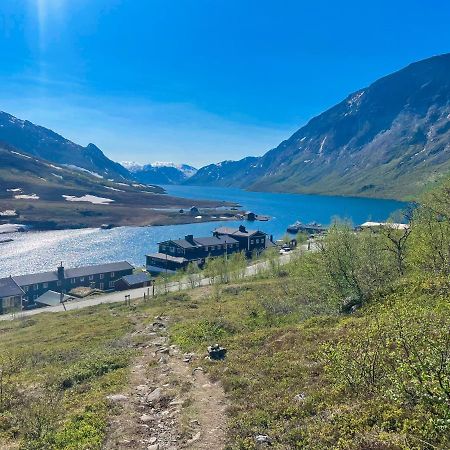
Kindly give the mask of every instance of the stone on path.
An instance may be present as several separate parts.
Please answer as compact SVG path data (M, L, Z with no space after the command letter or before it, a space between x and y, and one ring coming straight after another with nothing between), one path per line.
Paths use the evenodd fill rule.
M112 395L108 395L106 398L111 401L114 402L123 402L129 399L128 398L128 397L124 395L120 394L114 394Z

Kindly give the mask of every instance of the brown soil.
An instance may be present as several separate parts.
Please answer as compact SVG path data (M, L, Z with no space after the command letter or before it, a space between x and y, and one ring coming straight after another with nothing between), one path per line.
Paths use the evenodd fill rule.
M202 359L194 355L182 355L175 346L168 346L167 328L168 324L167 318L158 317L153 324L134 333L134 338L139 339L141 352L140 356L135 359L132 365L129 386L121 397L110 397L113 413L106 442L104 446L104 450L131 449L168 450L182 449L209 450L219 450L225 448L226 420L226 404L224 392L220 384L211 382L201 368Z

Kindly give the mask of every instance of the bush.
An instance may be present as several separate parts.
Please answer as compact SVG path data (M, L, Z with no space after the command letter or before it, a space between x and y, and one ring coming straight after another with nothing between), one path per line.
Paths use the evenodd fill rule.
M70 367L63 375L60 385L61 389L68 389L79 383L85 382L108 373L127 366L128 364L130 354L126 351L119 351L115 350L113 354L109 353L94 353Z

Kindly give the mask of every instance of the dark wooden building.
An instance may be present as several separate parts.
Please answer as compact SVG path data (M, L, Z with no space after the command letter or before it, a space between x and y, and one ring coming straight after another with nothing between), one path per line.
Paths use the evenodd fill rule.
M152 286L154 279L146 272L142 272L137 274L127 275L122 277L115 282L115 289L118 291L141 288L144 287Z
M134 266L125 261L120 262L65 269L62 264L54 271L12 277L14 281L24 292L24 304L27 308L35 306L35 300L49 290L66 293L75 288L84 287L88 287L106 291L115 289L115 282L122 277L133 273Z
M268 235L262 231L258 230L247 230L245 226L241 225L237 228L225 227L218 228L214 231L214 235L219 237L235 239L239 245L239 251L245 251L248 256L255 252L258 253L273 245Z
M221 236L201 237L197 238L192 235L188 235L183 239L165 241L158 244L159 248L158 252L146 256L146 265L148 271L155 274L163 272L174 272L178 270L186 268L190 262L195 262L201 266L208 257L216 257L240 251L239 241L229 236Z
M0 315L14 310L21 309L22 305L22 300L25 293L15 281L12 277L6 278L0 278Z

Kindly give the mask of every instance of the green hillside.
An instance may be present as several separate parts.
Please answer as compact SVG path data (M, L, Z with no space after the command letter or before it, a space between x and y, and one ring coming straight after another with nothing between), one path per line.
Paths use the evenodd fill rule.
M32 318L0 323L0 362L3 374L0 407L0 437L7 446L19 445L24 449L90 449L109 448L144 448L141 441L110 447L111 434L116 426L132 426L134 412L123 414L120 404L111 405L105 396L125 391L140 370L152 377L151 390L159 386L163 392L158 408L149 409L149 436L157 436L158 423L166 423L164 417L172 417L179 445L195 448L192 428L209 422L202 415L202 400L192 393L192 370L198 366L223 387L227 406L223 420L227 425L225 443L210 448L245 449L269 448L282 449L442 449L450 447L450 182L427 194L420 208L413 214L410 231L400 231L388 227L356 234L345 224L336 224L319 244L318 251L300 254L284 267L279 265L275 254L267 255L267 268L248 282L235 276L228 282L168 295L132 305L106 305L65 313L41 314ZM229 349L224 362L205 361L206 346L217 342ZM167 335L174 347L159 351L154 340ZM178 362L188 375L176 379L177 372L166 372ZM183 352L194 352L193 362L182 361Z

